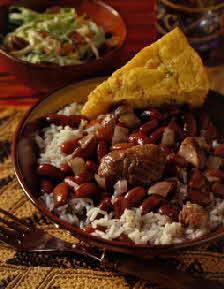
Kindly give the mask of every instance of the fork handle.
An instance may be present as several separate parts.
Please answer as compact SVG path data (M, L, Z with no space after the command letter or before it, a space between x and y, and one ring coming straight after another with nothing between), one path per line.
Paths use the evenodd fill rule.
M202 279L194 277L189 273L175 269L174 266L170 266L158 264L156 261L146 261L138 259L134 257L127 256L123 256L117 260L116 264L113 265L113 269L119 272L125 273L126 274L130 274L140 278L146 281L150 281L156 283L165 288L170 289L216 289L224 289L224 284L218 281L213 281L205 279Z

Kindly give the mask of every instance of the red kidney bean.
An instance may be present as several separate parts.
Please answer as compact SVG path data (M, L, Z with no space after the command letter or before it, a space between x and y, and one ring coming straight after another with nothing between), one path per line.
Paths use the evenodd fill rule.
M63 179L64 176L62 172L59 168L54 167L53 165L47 164L44 164L40 165L37 169L37 174L41 176L42 176L55 180L59 180Z
M98 142L98 141L94 134L90 134L86 136L85 136L81 138L80 138L78 142L80 146L82 149L86 149L90 147L92 145L96 146Z
M149 137L149 143L154 143L158 141L160 139L161 139L162 136L164 132L165 128L166 127L160 127L154 131Z
M86 163L86 167L89 171L93 173L97 173L98 171L98 166L95 162L91 160L87 160Z
M29 42L22 38L16 36L10 35L7 39L7 45L10 50L20 50L24 48L29 45Z
M52 182L46 179L41 179L40 182L40 188L41 192L45 194L49 194L52 193L52 192L54 188L54 186Z
M97 129L96 132L96 136L99 141L101 141L110 142L112 138L112 134L110 133L108 133L108 131L106 129L102 127L102 128Z
M113 208L113 206L111 202L111 198L106 198L104 199L99 203L98 208L100 208L100 209L109 213Z
M183 168L188 166L188 162L183 158L177 154L173 153L172 153L168 155L166 159L166 163L169 164L175 164L179 166L179 167L183 167Z
M147 136L148 135L156 128L158 127L159 123L157 119L154 119L150 121L143 124L139 129L139 133Z
M183 129L187 137L188 136L196 136L197 130L197 124L195 118L193 114L189 112L184 112L182 116L184 121L184 127Z
M86 170L84 170L75 175L74 179L77 184L87 183L91 181L93 179L93 175L92 175Z
M145 197L146 194L146 190L142 187L138 186L140 187L136 187L128 191L126 195L125 196L125 197L127 201L127 208L130 208L134 206Z
M119 143L112 145L111 150L111 151L116 150L125 150L132 147L134 145L131 143Z
M68 200L68 185L65 183L60 183L54 188L53 193L53 198L54 204L56 207L61 206L66 204Z
M140 133L134 133L130 135L129 134L128 141L128 142L133 144L134 145L142 145L149 144L150 142L149 138L147 136L139 134Z
M159 212L161 215L165 215L171 218L173 218L177 213L177 209L173 206L168 204L164 204L159 207Z
M75 197L80 198L91 198L95 196L97 194L98 190L98 186L94 183L83 183L75 190L74 195L75 193Z
M224 196L224 184L218 183L214 183L212 186L212 191L216 194L220 196Z
M85 151L80 147L77 147L74 151L72 155L72 157L73 159L77 157L82 157L82 159L85 155Z
M48 116L47 115L46 120L50 123L52 123L57 126L70 126L72 128L77 128L81 121L83 119L87 120L87 118L85 116L81 115L68 115L70 116L64 115L53 114Z
M188 191L188 196L190 199L192 203L196 203L200 205L205 206L211 204L211 198L210 193L205 191L205 192L197 190L192 190Z
M116 219L119 219L121 215L122 215L124 211L127 207L127 199L123 198L125 197L120 196L116 198L113 205L114 209L114 215Z
M224 144L222 144L218 145L215 149L214 154L215 156L224 157Z
M141 114L141 118L145 120L150 120L154 119L161 120L163 119L163 116L158 109L153 108L149 108L151 109L146 110Z
M102 141L101 140L98 144L97 149L98 161L100 162L103 157L108 153L108 146L106 142Z
M61 165L60 169L63 173L65 175L72 175L73 173L72 169L71 168L68 164L69 163L65 163Z
M206 170L205 173L206 175L219 178L224 179L224 171L220 170L216 170L212 169L214 170Z
M90 137L87 142L81 147L77 147L73 153L72 156L72 158L81 157L85 159L92 157L96 150L97 146L97 141L94 135L91 139ZM79 141L80 143L80 140Z
M200 170L194 169L196 170L194 170L189 183L189 187L193 189L198 190L203 189L201 188L205 187L206 183L205 177L203 175Z
M80 138L75 138L77 139L70 140L63 143L62 143L60 147L61 151L62 152L66 154L70 154L74 152L74 151L78 146L78 142Z
M158 206L161 202L162 201L162 197L158 195L152 195L150 196L143 201L141 207L143 215L144 214L145 214L149 212Z
M114 129L116 124L115 117L113 114L109 114L105 116L101 123L102 124L102 128L99 128L96 132L96 136L98 139L99 140L105 141L111 143L112 135L113 137Z

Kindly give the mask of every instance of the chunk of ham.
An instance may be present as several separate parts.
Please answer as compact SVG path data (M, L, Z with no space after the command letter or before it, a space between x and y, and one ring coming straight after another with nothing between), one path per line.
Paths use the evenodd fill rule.
M205 151L210 149L208 145L203 137L188 137L184 139L185 140L181 143L180 148L178 154L187 161L195 167L198 168L204 168L206 162L206 158Z

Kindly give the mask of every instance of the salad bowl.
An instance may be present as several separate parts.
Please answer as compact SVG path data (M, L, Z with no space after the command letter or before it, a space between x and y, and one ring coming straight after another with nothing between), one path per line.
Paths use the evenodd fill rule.
M3 63L7 70L13 72L21 82L34 89L44 91L55 88L58 88L70 82L81 78L84 76L91 75L102 72L111 71L116 59L123 47L127 36L126 26L123 20L117 11L102 2L94 0L73 1L69 0L64 1L58 0L52 2L51 0L29 1L28 0L22 1L19 0L10 2L10 4L0 6L0 35L2 41L0 45L0 55ZM87 15L92 21L96 23L98 27L102 27L105 33L116 40L115 44L102 50L100 57L93 58L89 58L85 61L75 63L65 63L61 64L44 62L35 63L19 58L14 54L9 52L4 42L5 37L11 30L9 20L10 7L22 7L31 9L38 12L42 12L51 7L68 8L75 8L76 13L79 15ZM53 32L57 34L56 24Z
M71 85L53 93L44 98L32 108L25 116L21 122L14 137L13 152L15 172L18 180L21 185L23 190L33 204L37 206L40 211L48 217L55 223L81 240L85 241L105 249L129 254L144 258L149 258L154 255L159 255L164 254L168 251L173 251L202 244L208 242L223 238L224 234L223 225L214 231L199 237L178 243L168 244L149 244L145 245L128 242L113 240L106 240L92 235L86 231L80 229L61 219L55 214L47 209L40 199L40 192L38 180L35 169L37 165L38 153L37 146L33 140L33 135L41 128L43 117L52 113L73 102L84 103L89 93L99 84L105 79L103 78L94 78ZM222 111L224 107L224 100L223 96L213 91L210 91L205 104L205 108L207 112L211 117L221 131L224 119ZM24 155L29 156L24 159Z

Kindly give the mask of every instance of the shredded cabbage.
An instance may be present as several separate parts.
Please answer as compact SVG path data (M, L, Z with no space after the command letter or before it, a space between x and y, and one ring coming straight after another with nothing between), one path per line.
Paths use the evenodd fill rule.
M11 53L21 59L33 63L50 63L62 65L79 64L87 61L94 57L99 59L99 48L104 45L106 41L104 29L89 19L87 19L85 15L79 16L74 8L61 8L56 12L48 12L40 13L27 8L12 7L9 16L9 23L18 27L12 32L8 33L4 40L4 44L9 47L8 43L12 37L16 37L21 38L27 41L28 45L20 50L16 49L12 50Z

